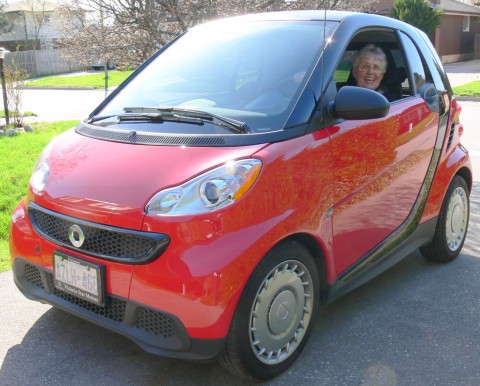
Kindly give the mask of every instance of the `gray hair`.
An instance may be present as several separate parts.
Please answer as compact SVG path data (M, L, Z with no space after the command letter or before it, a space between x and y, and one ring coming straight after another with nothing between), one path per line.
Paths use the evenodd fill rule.
M361 58L373 56L377 60L381 61L381 68L384 74L387 68L387 58L383 50L379 47L372 44L367 44L354 55L353 60L353 68L357 68L359 62Z

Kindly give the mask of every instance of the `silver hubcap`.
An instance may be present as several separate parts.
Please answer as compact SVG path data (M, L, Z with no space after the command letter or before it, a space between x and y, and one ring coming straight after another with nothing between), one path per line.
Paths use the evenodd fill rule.
M468 217L468 202L466 193L462 187L457 187L453 193L448 206L446 220L446 231L447 245L451 251L455 251L459 248L465 237Z
M258 360L266 364L275 365L287 359L296 349L303 338L310 321L314 297L313 283L307 267L298 261L290 260L278 265L266 276L260 286L253 304L250 319L250 341L252 349Z

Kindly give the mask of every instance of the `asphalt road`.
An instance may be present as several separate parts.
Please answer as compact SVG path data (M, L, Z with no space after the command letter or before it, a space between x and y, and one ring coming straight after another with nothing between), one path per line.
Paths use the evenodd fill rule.
M471 198L471 219L467 241L461 255L451 264L439 264L428 262L417 252L410 255L399 264L369 283L321 310L311 338L300 359L287 372L265 385L404 385L475 386L480 384L480 239L480 132L477 128L480 103L463 102L462 119L466 128L463 141L471 152L476 172L473 192ZM232 376L215 363L197 363L161 358L145 353L128 339L46 305L26 300L14 286L10 270L0 274L0 385L120 385L245 385L246 383Z

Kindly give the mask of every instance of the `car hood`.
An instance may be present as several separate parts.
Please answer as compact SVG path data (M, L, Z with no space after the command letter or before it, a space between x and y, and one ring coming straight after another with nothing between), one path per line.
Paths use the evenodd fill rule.
M30 190L30 199L44 207L64 214L94 222L133 229L141 229L143 219L145 215L144 208L149 199L160 190L180 184L205 171L233 159L248 158L265 145L260 145L233 147L201 147L137 145L113 142L86 137L77 133L72 129L57 138L49 151L48 160L50 171L44 188L35 194Z

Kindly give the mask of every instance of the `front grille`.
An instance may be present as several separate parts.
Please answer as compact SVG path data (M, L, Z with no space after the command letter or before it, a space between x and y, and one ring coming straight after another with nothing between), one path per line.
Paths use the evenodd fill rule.
M174 326L171 319L162 314L152 310L148 309L142 308L138 316L137 321L137 327L147 332L162 336L165 338L170 338L175 336L175 331Z
M54 296L67 302L104 318L120 323L126 322L127 301L111 296L107 296L106 306L102 307L82 299L76 297L59 289L54 287L54 281L53 274L47 271L41 270L35 266L27 263L24 269L24 278L31 284L45 290L41 274L46 275L46 279L50 285L51 291ZM176 335L176 327L171 317L161 312L143 307L138 306L138 311L133 313L136 317L133 323L133 327L148 334L152 334L167 339L173 339Z
M53 289L53 294L57 297L62 299L72 304L109 319L118 322L123 322L125 315L126 305L126 301L115 298L109 297L105 307L100 306L74 296L57 288L54 287L54 279L52 274L48 273L48 279Z
M42 235L54 243L94 256L115 261L135 263L142 263L149 262L158 257L167 248L169 241L169 237L162 234L135 231L112 227L104 226L100 224L88 222L56 213L45 209L31 202L29 208L29 215L36 230ZM84 242L80 247L76 247L70 242L69 235L69 230L73 225L77 225L82 229L84 237Z
M24 274L27 281L34 285L43 289L45 289L44 286L42 278L40 274L40 271L35 267L31 265L26 265L25 268Z
M154 244L153 240L138 237L98 228L90 226L82 226L85 238L85 242L82 246L82 250L91 253L119 257L117 258L133 257L138 258L146 254L154 248ZM42 232L54 239L59 243L66 244L70 243L68 236L69 228L76 223L39 211L32 211L37 225Z

